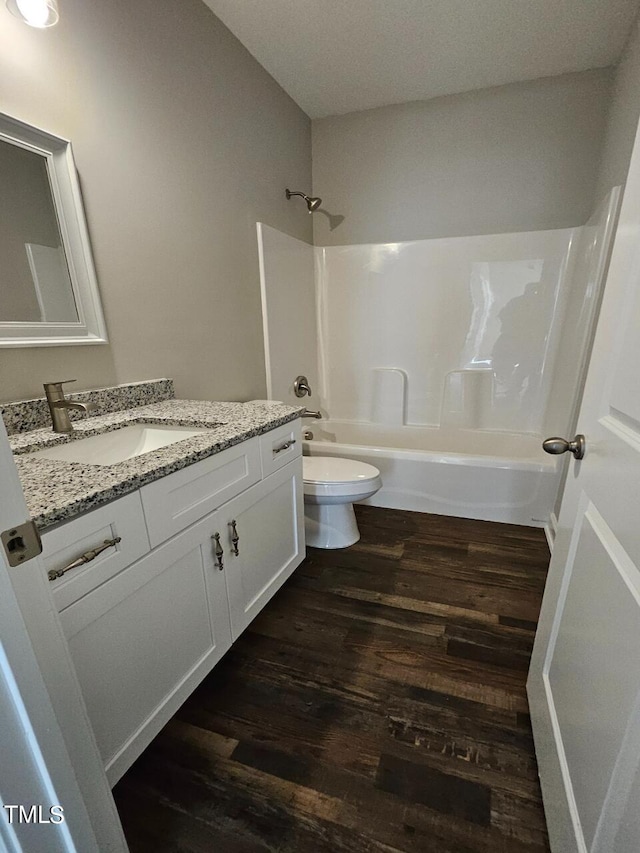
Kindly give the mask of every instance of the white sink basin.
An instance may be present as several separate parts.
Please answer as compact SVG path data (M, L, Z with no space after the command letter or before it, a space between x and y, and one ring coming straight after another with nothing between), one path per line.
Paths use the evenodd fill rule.
M166 425L146 424L135 424L108 432L33 452L28 456L71 462L86 463L96 465L112 465L208 432L210 429Z

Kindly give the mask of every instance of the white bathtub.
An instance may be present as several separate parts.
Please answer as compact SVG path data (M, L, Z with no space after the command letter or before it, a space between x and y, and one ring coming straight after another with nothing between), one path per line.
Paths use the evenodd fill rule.
M559 481L558 458L545 455L541 447L541 438L533 435L472 430L448 430L426 427L387 427L373 424L326 420L303 423L314 433L314 439L303 443L306 455L342 456L371 463L381 471L383 488L365 503L378 506L540 527L546 526L553 508Z

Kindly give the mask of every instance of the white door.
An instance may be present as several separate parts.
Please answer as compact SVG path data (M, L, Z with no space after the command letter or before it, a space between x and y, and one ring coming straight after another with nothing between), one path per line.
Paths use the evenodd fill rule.
M528 684L534 735L553 853L638 853L640 849L640 143L636 139L577 429L586 436L586 455L582 461L572 460L559 519L559 528L541 613Z
M64 851L124 853L127 847L92 735L47 584L45 569L39 556L18 567L9 567L4 550L0 548L0 852ZM0 532L27 521L28 514L3 423L0 417Z

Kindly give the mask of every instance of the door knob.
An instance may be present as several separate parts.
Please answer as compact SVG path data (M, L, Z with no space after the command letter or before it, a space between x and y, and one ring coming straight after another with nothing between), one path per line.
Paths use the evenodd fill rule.
M559 437L552 437L543 441L542 446L544 451L550 454L556 455L564 453L568 451L572 453L577 460L582 459L585 454L586 444L584 435L578 434L571 442Z

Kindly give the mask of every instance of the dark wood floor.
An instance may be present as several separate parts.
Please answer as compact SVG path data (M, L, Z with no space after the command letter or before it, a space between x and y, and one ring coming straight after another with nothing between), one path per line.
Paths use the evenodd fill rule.
M358 506L362 540L347 551L310 551L306 561L121 781L114 791L132 853L266 853L333 853L340 851L447 853L541 853L548 849L525 691L526 673L550 555L541 530Z

